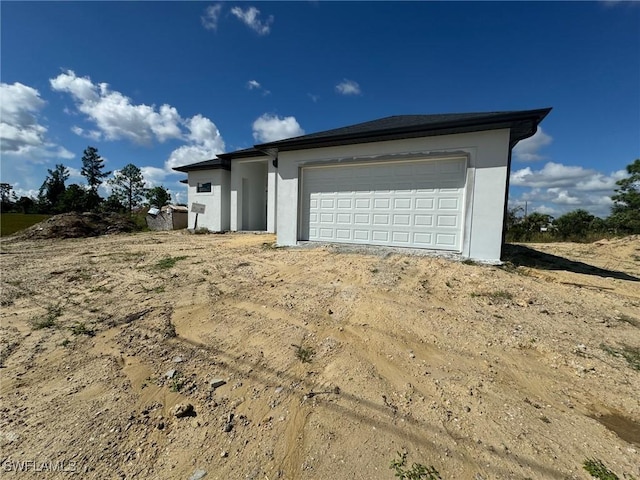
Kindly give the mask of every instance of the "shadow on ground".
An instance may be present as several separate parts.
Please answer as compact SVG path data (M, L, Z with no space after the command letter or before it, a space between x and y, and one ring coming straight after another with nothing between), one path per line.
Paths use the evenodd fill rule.
M638 282L640 278L618 271L599 268L582 262L570 260L566 258L538 251L534 249L522 245L506 244L503 251L503 261L511 262L513 265L549 270L562 270L576 273L623 280Z

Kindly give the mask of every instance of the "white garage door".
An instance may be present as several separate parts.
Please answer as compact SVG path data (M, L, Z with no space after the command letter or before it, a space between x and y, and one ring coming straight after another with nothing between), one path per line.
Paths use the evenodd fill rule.
M301 240L396 246L461 251L466 171L466 158L450 158L448 159L304 167L302 171Z

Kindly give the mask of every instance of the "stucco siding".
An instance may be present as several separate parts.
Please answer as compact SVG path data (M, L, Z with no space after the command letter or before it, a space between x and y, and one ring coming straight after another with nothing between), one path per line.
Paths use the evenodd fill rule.
M509 146L509 129L428 137L313 149L279 152L276 225L279 245L295 245L299 238L300 170L303 166L321 162L350 162L415 158L445 158L452 155L464 155L468 158L462 255L479 260L499 261L502 235L502 227Z
M191 211L193 203L205 204L205 213L197 215L197 228L205 228L216 232L229 230L229 194L230 172L223 169L216 169L214 170L202 170L192 171L188 173L188 189L189 209L188 228L195 228L196 214ZM208 183L211 182L211 192L197 192L197 187L199 183Z
M237 160L232 161L232 168L230 188L230 227L231 231L254 230L267 230L267 207L268 165L271 161L266 157L261 159Z

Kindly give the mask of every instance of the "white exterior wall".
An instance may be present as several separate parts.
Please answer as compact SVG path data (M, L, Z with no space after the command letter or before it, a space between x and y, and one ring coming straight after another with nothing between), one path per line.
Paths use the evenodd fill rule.
M464 227L462 255L469 258L487 261L499 261L501 248L507 168L509 149L509 129L418 138L313 149L280 152L278 161L276 229L280 245L295 245L299 237L299 189L302 185L299 181L300 168L307 164L325 161L353 161L397 158L401 159L409 156L440 157L464 154L468 159Z
M268 227L267 203L268 199L267 191L268 185L270 158L266 157L257 159L232 159L230 190L230 231L255 230L267 231Z
M229 230L229 196L230 172L223 169L213 169L211 170L198 170L188 172L188 206L189 210L188 219L188 228L193 229L195 225L196 214L191 211L191 207L193 203L205 204L205 214L198 214L198 228L208 228L209 230L217 232ZM197 193L197 184L211 182L212 186L212 192Z
M267 233L275 233L277 230L276 226L277 212L277 186L278 172L277 168L273 166L273 162L269 159L268 164L267 194Z

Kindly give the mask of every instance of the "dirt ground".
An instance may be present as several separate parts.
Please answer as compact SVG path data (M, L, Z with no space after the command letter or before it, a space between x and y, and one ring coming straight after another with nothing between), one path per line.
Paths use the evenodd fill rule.
M58 240L3 239L0 246L2 272L0 438L2 478L185 479L393 479L390 462L405 450L409 462L436 467L443 479L589 479L581 464L590 457L599 459L620 476L640 474L640 236L580 244L509 245L504 266L479 265L379 248L355 249L332 246L273 248L274 236L250 234L194 235L183 232L156 232Z

